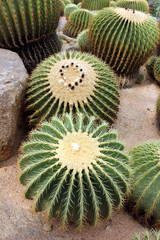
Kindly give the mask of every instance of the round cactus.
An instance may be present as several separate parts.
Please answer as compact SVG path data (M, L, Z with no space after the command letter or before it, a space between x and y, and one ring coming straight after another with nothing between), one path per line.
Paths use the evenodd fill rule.
M89 51L88 40L88 29L87 29L85 30L84 30L78 35L77 40L79 46L81 51L84 52L88 52Z
M145 0L118 0L116 4L117 7L124 8L128 8L140 11L147 13L149 13L149 5L147 1Z
M78 6L75 4L70 4L66 5L66 6L64 10L64 14L67 19L68 19L69 16L73 11L78 9Z
M87 29L89 25L89 23L92 17L92 13L89 11L85 9L77 9L70 14L69 19L65 26L64 25L63 33L70 37L76 38L79 33L85 29Z
M99 10L106 7L109 7L110 0L82 0L82 4L81 7L89 10Z
M47 211L49 220L54 216L59 217L63 226L70 222L75 223L77 227L81 227L86 220L91 224L95 225L100 217L109 219L113 211L121 206L123 202L123 196L128 190L128 180L130 176L130 171L128 165L129 160L124 151L124 146L121 142L117 141L117 136L116 132L112 130L107 133L107 124L103 121L96 128L94 116L88 122L80 113L75 120L70 115L66 115L63 122L57 118L53 118L50 123L46 122L42 123L38 130L34 130L30 135L30 140L22 146L23 155L18 163L22 171L20 178L20 182L27 187L25 194L26 199L35 199L35 210L38 211L45 209Z
M158 120L160 124L160 96L157 103L157 110Z
M45 44L45 49L43 44L50 34L53 42L54 40L53 36L58 25L59 18L61 9L61 4L60 0L49 1L43 0L36 1L34 0L14 0L6 1L0 0L0 47L10 49L19 53L22 48L23 54L20 53L20 55L27 54L27 60L29 55L29 61L34 62L40 62L43 55L47 55L55 53L58 50L60 50L60 45L59 41L55 49L52 47L47 48L48 44ZM39 42L40 39L43 39L41 46L41 41ZM41 59L38 61L37 58ZM57 43L57 37L56 40Z
M89 29L88 36L89 46L92 53L101 58L113 68L116 72L120 74L131 75L139 69L139 67L145 63L148 58L153 52L158 42L159 36L158 26L155 20L150 16L144 13L135 10L120 8L115 8L111 7L103 10L98 13L92 20Z
M143 73L139 73L138 77L137 78L136 83L140 84L146 81L146 77Z
M158 142L154 142L142 144L134 148L131 152L132 161L132 165L134 172L132 178L132 185L131 192L129 197L128 206L138 218L138 215L144 223L149 224L156 226L160 225L160 213L159 209L160 199L160 187L159 183L160 179L160 141L156 141Z
M116 2L114 1L110 1L110 7L116 7Z
M55 115L63 115L67 112L82 112L89 116L94 115L100 119L106 120L110 122L113 122L117 115L119 104L119 94L118 85L114 76L114 75L105 63L93 56L85 53L75 52L69 52L62 55L58 54L47 59L41 63L33 73L30 78L27 94L26 104L31 124L36 124Z
M157 57L156 56L152 56L146 63L145 66L147 70L148 73L153 77L154 77L154 66L157 59Z
M160 58L159 56L155 62L154 67L154 76L156 80L160 83Z

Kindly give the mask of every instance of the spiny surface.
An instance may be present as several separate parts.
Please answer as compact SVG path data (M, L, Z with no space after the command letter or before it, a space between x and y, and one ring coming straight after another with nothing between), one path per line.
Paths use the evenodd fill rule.
M67 19L68 19L69 16L73 11L78 9L78 6L75 4L67 4L64 10L64 14Z
M59 217L63 226L71 222L75 223L77 227L82 227L84 221L88 221L91 224L95 225L100 217L109 219L113 211L121 206L123 202L123 196L128 190L128 183L130 175L130 171L128 166L129 160L124 151L124 146L121 142L117 141L117 134L114 130L107 131L108 125L103 121L97 126L95 118L92 117L88 120L80 114L74 119L69 115L65 116L64 121L54 117L50 122L44 122L40 125L39 130L35 130L31 132L29 141L22 146L22 155L19 162L21 170L20 182L26 186L25 198L35 199L35 211L46 210L49 219L55 216Z
M89 54L77 52L69 52L62 55L58 54L49 58L40 64L31 76L29 81L28 90L26 94L26 109L28 112L31 125L32 124L36 124L55 115L63 115L67 112L77 113L78 112L83 112L86 116L94 115L99 119L101 119L113 122L117 115L119 104L119 94L118 85L112 72L105 63L104 63L95 57Z
M157 232L153 230L149 231L151 232L146 231L145 233L137 235L134 240L160 240L160 232Z
M70 14L69 19L65 26L64 27L63 32L68 36L73 37L71 38L76 38L79 33L85 29L87 29L89 25L89 23L93 15L92 14L90 11L83 9L80 9L76 10Z
M156 226L160 225L160 213L159 209L160 199L160 187L159 183L160 179L160 141L155 142L147 143L142 144L135 148L131 151L132 163L133 170L134 170L132 178L132 186L128 204L129 208L132 209L134 214L141 219L144 223L149 224Z
M88 36L89 46L92 53L101 58L113 68L116 72L121 74L130 75L135 72L140 68L139 67L145 63L147 59L153 52L158 42L159 36L158 26L155 20L150 16L144 13L135 10L120 8L113 8L111 7L101 11L93 18L89 27L89 31Z
M160 96L157 103L157 110L158 120L160 124Z
M61 1L59 0L9 0L6 1L0 0L0 47L13 50L13 51L17 52L22 59L28 71L32 71L35 67L37 63L41 62L44 58L61 50L61 44L59 39L56 35L55 31L58 25L60 15L61 7Z
M106 7L109 7L110 0L82 0L82 4L81 7L86 9L94 11L92 10L99 10Z
M149 12L149 5L147 1L145 0L118 0L116 4L117 7L124 8L128 8L140 11L147 13Z
M40 39L40 38L52 33L54 33L58 25L59 18L60 14L61 4L60 0L35 0L37 1L31 0L8 0L6 1L0 0L0 46L7 48L19 47L31 41Z

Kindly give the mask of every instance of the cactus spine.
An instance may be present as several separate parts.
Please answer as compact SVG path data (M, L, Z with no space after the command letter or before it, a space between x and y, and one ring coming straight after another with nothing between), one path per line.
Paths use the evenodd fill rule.
M110 7L109 6L110 1L108 0L82 0L82 4L81 7L86 9L94 11L95 10L99 10L106 7Z
M82 112L88 116L94 115L98 118L113 122L117 115L119 104L119 94L118 85L112 72L105 63L93 56L85 53L75 52L71 52L61 55L58 54L47 59L40 64L31 76L26 97L26 106L31 124L36 124L55 115L63 115L67 112L74 112L72 113Z
M42 123L38 130L34 130L30 135L30 140L22 146L23 154L19 162L21 170L20 182L26 186L25 198L30 199L35 198L35 211L46 209L49 219L55 216L59 217L63 226L71 222L75 223L77 227L81 228L86 219L91 225L96 225L100 216L108 220L111 216L112 212L116 209L122 206L124 194L128 191L128 181L130 174L128 164L129 160L124 151L124 145L117 140L117 134L113 130L106 132L107 124L103 122L98 126L95 125L95 118L91 117L88 123L82 115L78 115L76 120L71 117L71 115L66 115L63 122L57 118L53 118L50 123L46 122Z
M157 103L157 109L158 121L160 125L160 96Z
M160 213L159 209L160 199L160 188L159 184L160 178L160 141L156 141L158 142L145 143L138 146L134 148L131 152L132 162L132 166L134 170L132 178L132 185L131 192L129 197L128 206L133 212L135 216L142 218L145 224L149 224L153 226L160 226Z
M76 38L79 33L85 29L87 29L89 25L89 23L92 17L92 13L89 11L85 9L78 9L76 10L70 14L69 19L65 26L64 25L63 33L70 37Z
M146 68L149 74L153 77L160 83L160 57L152 56L148 61L145 66L146 66Z
M140 11L147 13L149 13L149 5L147 1L145 0L118 0L116 4L117 7L124 8L128 8Z
M147 231L142 234L137 235L134 240L160 240L160 232L157 232L153 230L149 231L151 232Z
M61 9L61 4L60 0L47 0L40 0L36 1L32 0L12 0L6 1L0 0L0 47L10 49L15 51L22 55L26 53L28 61L33 63L36 62L40 62L43 54L48 56L50 54L54 53L58 50L60 50L60 44L56 35L55 45L57 42L56 49L49 47L49 49L47 48L48 44L45 44L45 38L48 39L51 34L52 42L54 41L55 31L58 25L59 18ZM43 43L45 46L43 49ZM38 61L37 58L41 59ZM22 54L20 53L22 49ZM42 42L40 41L42 38Z
M97 56L101 58L113 68L117 73L121 74L130 75L138 70L141 65L145 63L147 59L153 52L158 42L159 36L158 26L155 20L150 16L144 13L136 11L129 9L127 10L123 8L114 8L110 7L99 12L92 20L89 29L88 37L89 45L91 52Z

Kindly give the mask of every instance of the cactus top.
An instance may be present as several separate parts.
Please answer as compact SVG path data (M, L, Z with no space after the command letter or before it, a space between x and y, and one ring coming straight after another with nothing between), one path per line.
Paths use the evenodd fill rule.
M149 11L149 5L147 1L145 0L118 0L118 2L116 4L117 7L128 8L134 9L140 11L148 13Z
M71 52L61 55L58 54L47 59L38 66L31 76L28 87L26 103L30 115L30 120L32 124L36 124L55 115L64 115L65 112L82 112L88 116L93 115L100 119L107 120L113 122L117 114L119 103L119 96L118 85L112 72L105 63L104 63L94 56L89 54L77 52Z
M128 20L134 23L142 23L146 21L147 19L147 15L144 13L140 12L136 10L134 10L127 8L129 9L119 8L114 8L116 14L120 16L123 19Z

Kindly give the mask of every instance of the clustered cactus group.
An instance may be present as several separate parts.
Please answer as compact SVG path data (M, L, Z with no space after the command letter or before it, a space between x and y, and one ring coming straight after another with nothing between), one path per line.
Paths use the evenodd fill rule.
M25 104L26 113L31 127L39 128L30 132L29 139L21 146L22 153L19 160L19 166L21 170L20 182L26 186L25 197L29 199L34 199L35 205L35 211L46 210L49 220L55 216L60 218L63 227L71 222L81 229L85 220L95 226L100 218L110 219L114 211L122 206L126 199L126 203L128 210L146 224L154 226L160 226L160 213L159 209L160 201L160 141L144 143L131 150L130 155L126 154L124 144L117 139L117 132L110 129L110 125L115 121L119 107L120 99L118 81L113 69L119 76L133 76L152 54L158 43L160 35L158 25L154 19L148 15L149 7L147 0L119 0L115 2L106 0L44 0L0 0L0 47L16 51L22 58L28 70L34 70L29 78ZM61 42L56 32L60 15L63 11L68 21L64 28L63 32L70 37L77 38L81 52L77 51L69 51L58 54L61 48ZM160 83L160 57L152 56L146 64L147 71ZM143 238L150 240L150 236L158 240L159 234L146 233ZM157 115L160 122L160 96L157 105ZM146 78L140 73L137 78L139 82ZM110 3L114 7L109 7Z

